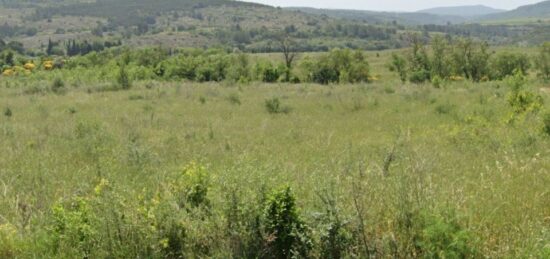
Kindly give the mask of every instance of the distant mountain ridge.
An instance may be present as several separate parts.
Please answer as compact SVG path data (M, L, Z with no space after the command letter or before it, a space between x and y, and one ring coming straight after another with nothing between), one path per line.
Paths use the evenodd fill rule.
M550 18L550 1L545 1L534 4L522 6L510 11L506 12L487 15L483 16L481 20L498 20L509 19L532 18Z
M498 9L482 5L466 5L464 6L459 6L439 7L431 8L417 11L417 13L425 13L437 15L442 16L451 16L470 17L481 16L493 14L506 12L506 10Z
M319 15L323 15L335 18L361 21L365 21L371 23L390 23L395 21L400 24L415 25L434 24L443 25L449 23L462 23L466 21L466 18L452 15L443 16L435 14L410 12L385 12L377 11L359 10L337 9L322 9L307 7L287 7L288 10L300 11L304 13Z

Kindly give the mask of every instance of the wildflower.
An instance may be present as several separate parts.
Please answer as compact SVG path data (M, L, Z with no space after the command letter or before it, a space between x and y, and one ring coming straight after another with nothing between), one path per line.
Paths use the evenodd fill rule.
M95 194L99 196L103 191L103 190L109 186L109 181L105 179L101 179L100 183L94 188Z
M3 71L2 75L5 76L10 76L14 75L14 70L12 69L7 69Z
M54 66L53 63L53 61L49 60L50 61L45 61L43 64L44 69L47 70L52 70Z
M24 66L25 69L29 71L30 71L34 70L36 66L32 63L31 62L27 62Z

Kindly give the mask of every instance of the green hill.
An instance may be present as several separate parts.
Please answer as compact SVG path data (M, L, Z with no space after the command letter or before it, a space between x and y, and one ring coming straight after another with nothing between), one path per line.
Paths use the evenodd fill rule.
M296 10L310 14L322 15L335 18L348 19L373 23L393 23L393 22L405 25L416 25L433 24L442 25L450 23L461 23L465 21L464 17L454 16L443 16L426 13L420 13L380 12L360 10L330 9L321 9L302 7L293 7L287 9Z
M528 19L533 18L542 19L546 19L550 18L550 1L545 1L535 4L522 6L514 10L506 12L484 16L480 19L484 21L493 20L509 20Z
M497 9L482 5L471 5L469 6L463 6L443 7L439 7L421 10L417 13L425 13L437 15L442 16L451 16L468 17L472 17L492 14L505 12L505 10Z
M381 26L354 21L338 19L329 17L245 2L221 0L119 0L77 1L25 1L17 2L8 0L3 2L4 8L0 8L0 25L0 39L20 41L28 48L44 51L51 40L63 49L68 40L93 42L100 41L122 41L123 45L136 46L192 47L198 48L219 47L231 49L238 49L249 52L265 52L278 51L280 38L284 35L293 39L296 43L296 48L302 51L324 51L334 47L349 48L374 49L378 50L403 46L404 42L401 38L397 26Z

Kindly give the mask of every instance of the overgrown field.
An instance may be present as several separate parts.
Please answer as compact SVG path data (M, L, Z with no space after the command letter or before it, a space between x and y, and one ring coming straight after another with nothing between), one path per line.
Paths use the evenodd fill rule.
M83 87L69 89L66 94L29 94L18 88L0 88L0 100L3 110L0 125L0 257L130 258L135 257L283 257L298 256L335 258L344 257L474 257L543 258L549 256L550 224L550 137L544 134L543 116L536 112L510 118L514 111L507 99L511 88L505 82L473 83L450 83L439 89L428 86L392 82L333 86L250 83L242 85L155 82L137 83L131 90L114 92L89 92ZM549 92L533 79L528 85L528 90L540 92L547 104Z

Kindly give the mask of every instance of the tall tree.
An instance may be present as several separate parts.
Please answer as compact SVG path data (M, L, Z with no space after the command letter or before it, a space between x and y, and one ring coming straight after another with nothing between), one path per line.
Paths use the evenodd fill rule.
M53 49L54 45L50 37L48 40L48 45L46 50L46 54L49 56L51 56L53 52Z
M279 41L283 55L284 56L286 69L285 74L285 80L286 82L290 81L292 67L295 60L298 54L295 46L296 42L289 37L289 36L285 34L281 36L280 35Z

